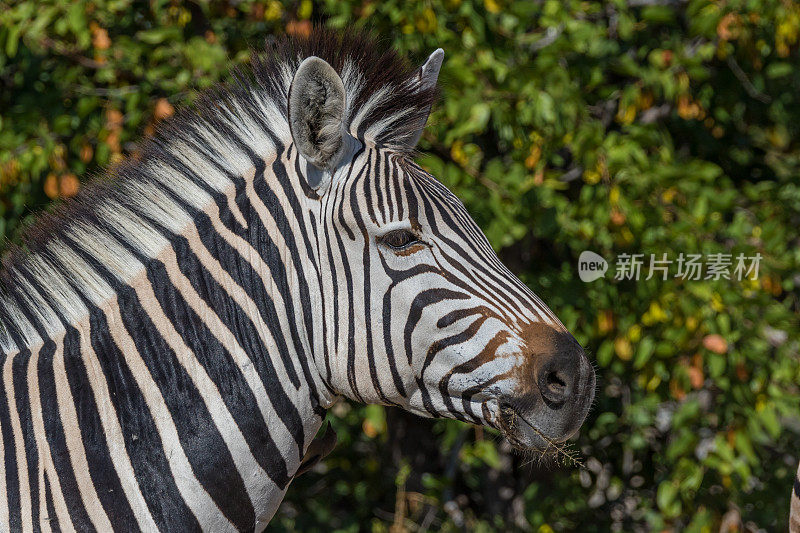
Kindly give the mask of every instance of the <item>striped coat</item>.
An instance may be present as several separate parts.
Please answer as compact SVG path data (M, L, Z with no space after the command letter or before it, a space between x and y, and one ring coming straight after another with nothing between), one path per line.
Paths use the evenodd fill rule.
M197 106L171 119L126 162L108 171L108 177L33 226L25 246L5 260L0 279L0 531L110 530L261 530L267 525L321 425L326 410L340 398L397 406L424 416L448 417L497 428L519 449L553 450L578 430L592 401L595 375L580 346L543 302L503 266L459 200L410 159L434 99L442 53L439 49L418 70L363 36L316 31L309 40L283 40L254 60L250 71L236 73L235 84L206 93Z

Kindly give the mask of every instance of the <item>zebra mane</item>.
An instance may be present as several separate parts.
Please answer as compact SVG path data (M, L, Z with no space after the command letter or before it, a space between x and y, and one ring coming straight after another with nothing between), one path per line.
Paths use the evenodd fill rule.
M22 232L22 246L12 246L0 262L0 355L15 348L10 331L30 344L38 338L28 319L42 323L42 306L56 308L69 315L79 311L62 308L70 289L69 280L77 280L76 274L55 265L53 244L79 240L96 228L113 225L122 229L132 218L115 214L120 212L170 217L174 203L164 191L164 183L186 191L187 201L199 208L236 179L251 171L254 159L274 154L278 146L288 146L292 140L287 118L287 96L295 71L304 58L314 55L327 61L342 77L346 94L345 125L350 134L366 144L389 148L403 155L410 155L437 96L437 87L423 84L417 71L405 59L364 32L350 30L341 32L315 27L309 37L284 37L268 41L264 51L252 53L249 67L232 69L233 81L202 92L195 103L160 123L153 136L144 140L129 158L97 175L75 197L38 216L34 223ZM124 232L128 239L141 240L141 247L151 246L152 228L146 227L137 232ZM53 287L45 287L44 274L61 278ZM38 292L29 284L30 279L43 281ZM178 168L191 169L199 185ZM127 257L124 251L110 250L116 258ZM108 293L108 286L96 290Z

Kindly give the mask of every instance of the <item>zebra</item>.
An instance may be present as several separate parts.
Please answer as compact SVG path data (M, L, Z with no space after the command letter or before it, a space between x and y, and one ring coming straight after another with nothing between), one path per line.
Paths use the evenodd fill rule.
M553 312L502 264L460 200L413 161L414 151L437 95L437 80L444 54L439 48L416 70L392 49L384 49L368 34L315 29L310 36L275 39L243 69L233 71L233 81L202 94L196 103L168 119L130 157L55 211L41 215L27 234L25 244L6 255L0 276L0 531L113 530L125 531L264 530L297 473L312 449L329 407L341 398L398 407L425 417L450 418L498 429L516 449L547 451L577 433L594 399L595 373L583 349Z

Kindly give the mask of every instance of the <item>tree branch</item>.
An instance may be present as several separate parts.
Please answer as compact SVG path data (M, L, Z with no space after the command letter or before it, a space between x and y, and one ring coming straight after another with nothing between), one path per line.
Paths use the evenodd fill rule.
M772 99L767 95L761 92L755 87L736 61L733 56L729 55L726 60L726 62L731 70L743 86L748 95L757 100L763 103L770 103Z

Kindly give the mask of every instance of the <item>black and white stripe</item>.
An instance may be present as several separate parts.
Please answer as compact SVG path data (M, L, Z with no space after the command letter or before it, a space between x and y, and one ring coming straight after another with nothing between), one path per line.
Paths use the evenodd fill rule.
M441 50L417 71L361 35L342 36L318 29L310 40L282 41L253 62L253 72L237 73L237 85L206 94L198 106L172 120L130 160L109 172L111 178L36 224L25 249L10 256L0 278L0 531L113 530L260 530L270 520L331 404L340 397L399 406L424 416L442 416L498 427L519 447L540 447L576 432L591 402L595 377L581 350L551 311L501 264L460 201L410 159L434 99ZM298 105L287 103L293 89Z

